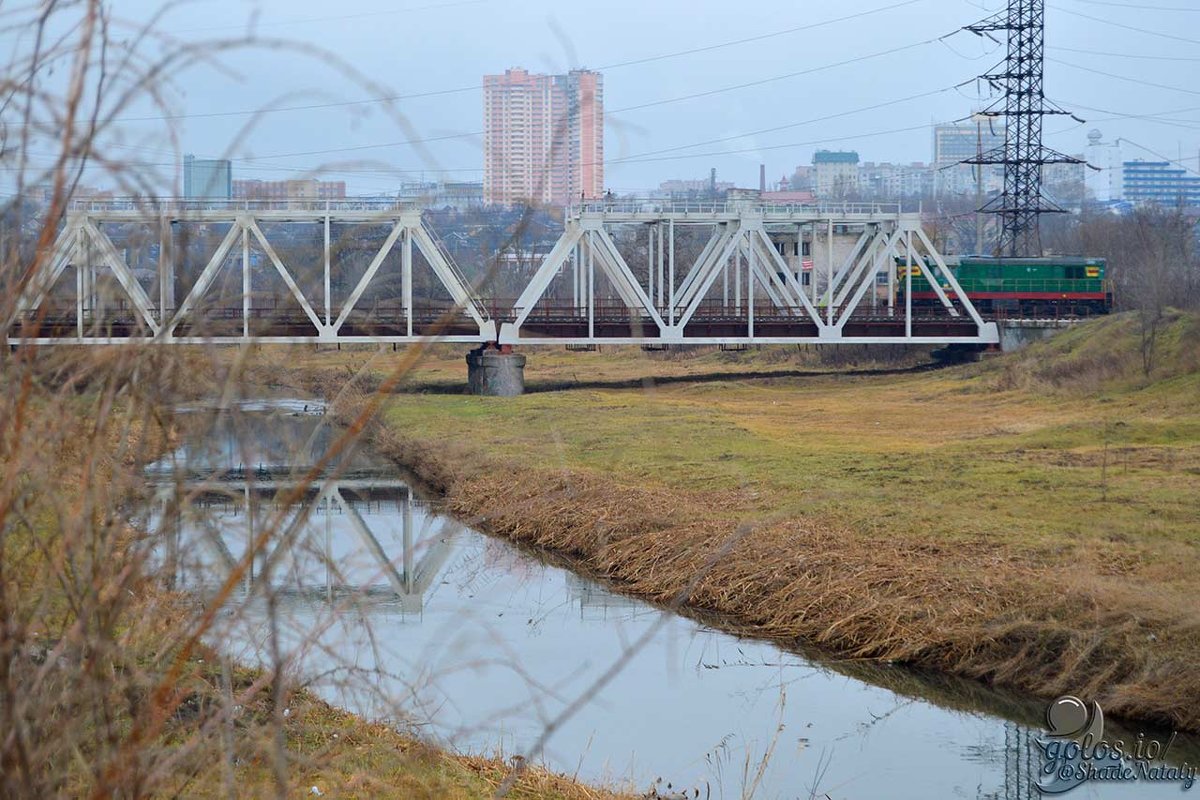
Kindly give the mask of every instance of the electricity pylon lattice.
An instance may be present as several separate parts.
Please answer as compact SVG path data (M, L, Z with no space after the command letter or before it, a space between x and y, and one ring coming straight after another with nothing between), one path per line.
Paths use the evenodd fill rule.
M1009 0L1008 9L965 29L982 36L998 31L1007 31L1007 56L1002 70L981 76L995 89L1004 92L1004 98L981 113L987 116L1006 118L1005 144L965 162L978 165L1004 165L1004 192L982 207L980 212L997 214L1002 222L997 254L1012 257L1041 256L1039 221L1042 214L1065 212L1042 192L1042 166L1054 163L1085 163L1078 159L1042 146L1043 118L1047 115L1075 115L1047 103L1043 89L1044 41L1044 0Z

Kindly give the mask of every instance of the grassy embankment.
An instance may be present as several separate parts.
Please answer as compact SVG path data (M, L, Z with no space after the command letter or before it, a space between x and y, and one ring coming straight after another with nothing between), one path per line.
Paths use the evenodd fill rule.
M387 726L372 723L324 703L293 680L276 693L267 672L235 667L224 690L220 657L203 644L182 655L201 624L203 609L187 597L165 591L145 558L139 534L124 524L127 502L144 490L141 465L173 446L186 419L157 414L157 407L208 395L211 365L201 356L119 354L110 359L97 352L41 355L34 369L4 364L3 438L0 442L0 612L0 708L10 734L0 755L0 780L5 796L231 796L306 795L314 785L327 796L374 798L490 798L511 770L504 760L447 753ZM618 796L530 766L507 796L532 800L592 800ZM140 397L138 369L154 374L162 396ZM233 722L221 722L219 714L235 702L238 710ZM165 715L160 728L153 728L157 706Z
M917 664L1049 697L1066 691L1097 699L1111 713L1200 731L1200 616L1194 599L1200 584L1200 318L1179 314L1159 340L1156 371L1143 375L1135 320L1124 316L1090 323L1021 353L931 373L789 375L785 356L762 353L661 357L634 351L594 354L530 353L529 383L588 387L503 399L407 394L392 399L377 443L446 494L457 512L496 533L561 552L632 593L661 602L675 598L721 547L731 547L689 593L692 607L728 614L732 628L785 641L804 640L843 655ZM362 366L364 386L387 367L390 355L308 354L294 364L307 384L339 389ZM416 392L463 382L461 353L440 351L407 379ZM740 370L779 370L781 376L655 382L650 375L696 376Z

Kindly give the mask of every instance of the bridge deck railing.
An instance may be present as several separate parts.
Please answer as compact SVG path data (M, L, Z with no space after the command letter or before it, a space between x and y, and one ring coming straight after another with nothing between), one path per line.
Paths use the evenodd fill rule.
M706 201L678 201L649 198L614 198L591 200L573 204L568 210L568 216L587 214L642 215L653 214L695 216L740 214L749 211L760 212L765 216L801 216L826 217L895 216L901 213L901 205L894 203L828 202L816 203L773 203L754 200Z
M144 199L140 198L114 198L101 200L89 199L72 200L68 205L68 212L79 213L99 213L119 211L139 212L148 214L202 212L244 212L285 211L318 214L351 211L359 212L368 211L388 212L421 210L418 204L397 199L299 200L211 199L165 198Z

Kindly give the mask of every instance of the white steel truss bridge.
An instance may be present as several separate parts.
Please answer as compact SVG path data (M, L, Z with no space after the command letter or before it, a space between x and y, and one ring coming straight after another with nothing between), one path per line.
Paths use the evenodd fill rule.
M134 341L175 344L460 342L496 346L638 344L649 347L695 344L996 344L997 326L981 318L920 223L920 215L877 204L774 206L753 202L674 204L620 201L585 204L566 213L561 235L528 273L515 300L480 295L486 266L473 284L416 208L352 203L288 204L176 204L146 209L113 204L72 207L50 254L22 289L5 329L9 345L112 344ZM914 280L937 301L913 304Z

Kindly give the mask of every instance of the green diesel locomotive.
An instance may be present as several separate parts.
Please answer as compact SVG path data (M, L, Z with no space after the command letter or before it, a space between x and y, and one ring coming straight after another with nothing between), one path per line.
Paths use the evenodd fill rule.
M1107 265L1105 259L1070 257L1017 258L996 258L965 256L950 268L963 291L980 313L989 315L1039 317L1085 316L1109 313L1112 308L1112 292L1107 277ZM918 265L913 265L911 279L912 302L915 307L941 303ZM903 259L897 259L899 302L903 304L906 285L905 270L909 268ZM944 290L951 287L943 277L939 282Z

